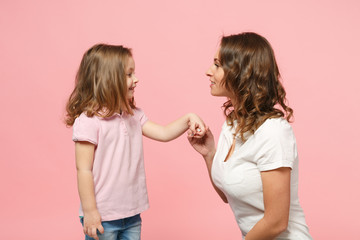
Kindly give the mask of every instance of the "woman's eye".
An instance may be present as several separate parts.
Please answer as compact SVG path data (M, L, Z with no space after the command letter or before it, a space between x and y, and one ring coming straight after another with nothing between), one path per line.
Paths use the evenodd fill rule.
M132 73L130 73L126 75L129 77L132 77Z
M218 69L219 65L220 64L215 63L214 64Z

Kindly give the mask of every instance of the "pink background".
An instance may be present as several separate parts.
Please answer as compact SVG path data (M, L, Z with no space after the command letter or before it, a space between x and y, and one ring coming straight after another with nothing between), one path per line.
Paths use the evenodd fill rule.
M72 130L62 124L65 104L74 84L74 77L84 51L96 43L122 44L133 48L136 65L136 73L140 81L136 90L137 105L143 109L151 120L161 123L168 123L186 112L196 112L209 124L217 139L224 119L220 107L225 99L212 97L209 93L209 80L204 74L210 64L221 36L246 31L255 31L265 36L273 44L291 106L295 111L294 129L296 133L300 158L300 198L313 239L360 239L359 143L360 99L359 67L360 45L360 2L355 0L289 1L228 1L161 0L145 1L97 1L1 0L0 5L0 54L1 104L0 219L1 239L83 239L83 233L77 216L78 204L74 158L74 145L71 139ZM159 143L144 138L145 163L151 208L143 214L143 239L240 239L240 233L229 206L223 204L211 187L203 161L188 145L186 137L182 136L173 142Z

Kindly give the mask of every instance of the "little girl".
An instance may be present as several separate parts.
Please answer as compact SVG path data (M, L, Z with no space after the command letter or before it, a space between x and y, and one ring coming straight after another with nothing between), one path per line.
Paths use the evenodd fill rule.
M73 127L73 141L75 141L75 148L78 188L81 204L79 213L86 239L140 239L141 223L140 213L149 208L144 168L143 155L142 135L158 141L169 141L175 139L189 129L193 136L201 138L206 133L206 128L203 122L197 115L190 113L165 126L149 121L142 110L135 107L134 96L134 90L138 81L134 74L135 66L131 50L122 46L117 46L98 44L89 49L84 55L77 73L75 87L66 106L67 111L66 124Z

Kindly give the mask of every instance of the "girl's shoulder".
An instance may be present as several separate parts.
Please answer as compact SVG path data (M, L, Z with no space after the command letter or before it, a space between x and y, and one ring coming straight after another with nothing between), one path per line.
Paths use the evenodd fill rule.
M100 119L101 118L95 115L90 117L84 112L83 113L82 113L75 119L74 126L77 126L82 125L80 126L94 127L98 126Z
M76 118L73 127L73 138L72 136L73 141L86 141L92 143L92 144L97 145L98 141L98 137L100 126L99 121L99 117L95 116L90 117L85 114L87 113L83 113L78 117Z
M144 114L144 112L141 108L136 107L133 109L134 115L136 114L139 115Z
M93 116L88 116L86 112L82 112L76 119L87 121L99 121L101 117L96 115L95 113Z
M148 119L146 115L142 109L137 107L133 109L133 113L132 117L136 119L138 122L139 120L142 126Z

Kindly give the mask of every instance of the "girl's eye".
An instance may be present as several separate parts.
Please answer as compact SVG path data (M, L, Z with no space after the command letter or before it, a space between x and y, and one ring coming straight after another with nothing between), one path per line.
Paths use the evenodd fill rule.
M126 75L129 77L132 77L132 73L130 73Z

